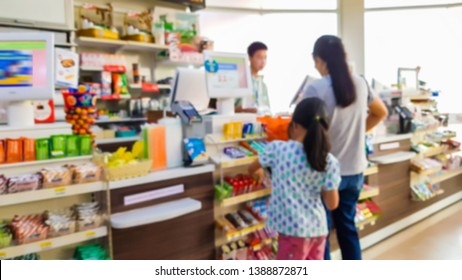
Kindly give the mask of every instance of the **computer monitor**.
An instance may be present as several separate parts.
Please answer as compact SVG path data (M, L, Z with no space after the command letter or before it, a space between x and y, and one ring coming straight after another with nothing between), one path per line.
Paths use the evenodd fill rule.
M53 98L54 86L54 34L46 32L39 32L35 33L0 33L0 101L8 101L8 121L10 126L29 126L34 124L33 109L31 102L33 100L48 100Z
M173 104L174 101L189 101L195 108L199 113L203 113L207 111L210 99L207 92L205 73L204 69L177 68L175 77L172 88L171 100L170 104Z
M208 51L204 51L205 67L207 89L209 97L217 99L217 108L219 113L225 115L230 115L234 114L234 99L249 96L253 94L253 85L250 71L248 55L244 54L225 53Z

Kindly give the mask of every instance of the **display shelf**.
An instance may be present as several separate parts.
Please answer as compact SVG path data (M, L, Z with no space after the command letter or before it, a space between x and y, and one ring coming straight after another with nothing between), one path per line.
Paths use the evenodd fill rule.
M416 153L412 152L397 152L392 154L371 158L370 160L379 164L383 164L384 165L397 163L409 160L415 157Z
M218 156L211 157L212 161L216 164L221 166L221 168L230 168L248 165L249 164L257 160L259 156L248 157L237 159L233 159L225 155L220 156L222 157Z
M360 194L359 199L359 200L363 200L371 198L379 195L380 193L380 189L377 187L369 187L369 189L363 189Z
M441 172L442 171L442 167L438 168L436 168L424 170L419 171L413 170L411 171L414 172L421 176L429 176L437 174Z
M113 144L117 143L134 142L140 140L141 140L141 136L135 136L133 137L120 137L105 139L99 139L95 140L96 145Z
M434 148L429 150L422 153L423 156L427 158L433 157L442 154L450 154L457 153L461 151L460 149L456 149L446 150L445 152L444 148L440 147L441 148Z
M89 230L75 233L59 237L44 240L27 244L19 245L5 248L0 250L0 259L12 258L24 255L33 253L37 253L62 247L106 236L107 236L108 231L106 226Z
M420 101L432 99L434 97L430 94L423 94L421 95L416 95L410 96L412 95L406 96L403 97L406 98L407 98L412 101Z
M106 184L101 181L96 182L83 184L69 185L69 186L44 189L10 194L0 195L0 207L44 200L59 198L88 193L103 191L106 189Z
M437 196L444 194L446 192L442 189L440 189L436 191L432 194L432 196L427 198L423 198L413 197L413 200L417 202L422 202L430 200L436 197ZM414 193L413 195L415 195Z
M203 166L191 167L181 167L152 172L146 176L133 178L129 179L116 181L112 181L108 183L111 190L134 186L163 181L196 175L200 175L206 173L214 172L215 169L213 164L208 164Z
M364 176L368 176L372 175L377 174L379 173L379 169L378 166L372 166L370 167L369 167L365 170L364 175Z
M255 251L261 250L264 245L269 245L273 243L275 241L273 240L278 238L276 238L268 238L264 240L260 243L253 245L251 245L251 248Z
M373 216L375 217L372 217L363 221L359 222L356 223L356 227L360 230L364 230L365 226L372 225L370 226L374 226L378 218L379 217Z
M241 230L238 231L234 230L230 230L226 232L225 233L225 234L227 241L233 241L239 238L241 238L259 230L263 229L265 227L265 223L263 222L260 223L254 226Z
M99 72L103 71L103 67L101 66L89 66L81 65L80 68L81 71L86 71Z
M97 120L96 119L95 124L102 124L111 123L124 122L128 123L129 122L143 122L147 121L147 118L119 118L117 119L103 119Z
M218 203L218 206L222 207L226 207L242 203L260 198L268 196L271 194L272 190L271 188L266 188L260 190L249 193L242 195L235 196L230 198L227 198L223 200Z
M172 86L167 84L157 84L158 88L161 89L172 89Z
M372 139L372 143L375 144L380 144L384 143L401 141L411 139L413 135L414 134L410 133L408 134L393 134L382 136L376 136Z
M118 40L105 39L99 38L85 37L81 36L83 37L76 37L75 40L79 47L84 47L105 48L117 49L127 44L127 42L126 41Z
M159 59L161 60L157 60L157 64L162 66L175 67L180 67L193 66L198 67L203 66L204 62L196 62L178 61L174 61L167 59Z
M218 145L236 143L248 141L255 141L264 140L268 138L266 136L254 137L243 138L235 139L226 139L221 135L206 135L205 140L206 144L213 145Z
M453 178L457 176L462 175L462 168L460 168L453 170L445 171L440 175L430 177L430 180L431 184L437 184L442 182Z
M121 50L126 51L150 52L154 53L167 50L169 49L168 46L157 44L152 43L148 43L132 41L125 41L125 45L122 45Z
M78 161L91 160L93 156L89 155L88 156L70 157L56 159L42 160L31 161L15 163L4 164L0 164L0 169L5 170L3 169L12 168L20 168L32 166L45 166L49 164L62 163L66 163Z
M103 101L108 100L127 100L132 98L131 95L127 94L116 95L110 94L112 95L100 96L97 97L98 99Z

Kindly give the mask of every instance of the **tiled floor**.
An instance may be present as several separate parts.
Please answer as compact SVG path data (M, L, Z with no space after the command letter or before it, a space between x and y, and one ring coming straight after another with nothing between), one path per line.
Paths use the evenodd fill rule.
M391 237L384 241L364 251L363 258L367 260L462 260L462 201L452 206Z

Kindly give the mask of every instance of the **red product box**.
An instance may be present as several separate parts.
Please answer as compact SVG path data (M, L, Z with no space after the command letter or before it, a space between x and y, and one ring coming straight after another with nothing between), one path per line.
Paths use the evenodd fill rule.
M53 99L48 101L35 101L33 102L34 110L34 119L35 123L51 123L55 122L55 111Z

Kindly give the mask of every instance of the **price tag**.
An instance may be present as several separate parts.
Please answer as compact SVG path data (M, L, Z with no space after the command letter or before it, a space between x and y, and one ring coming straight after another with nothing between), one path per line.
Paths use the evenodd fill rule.
M55 192L56 195L61 195L65 194L66 190L66 187L61 187L59 188L55 188L54 192Z
M7 255L6 252L0 252L0 258L4 258L8 256Z
M256 251L257 251L261 249L262 247L262 245L260 244L256 245L252 248Z
M88 238L92 237L96 235L96 232L94 231L90 231L92 232L87 232L86 235L87 239Z
M51 247L52 247L52 242L43 242L45 243L41 243L40 246L41 249L45 249Z

